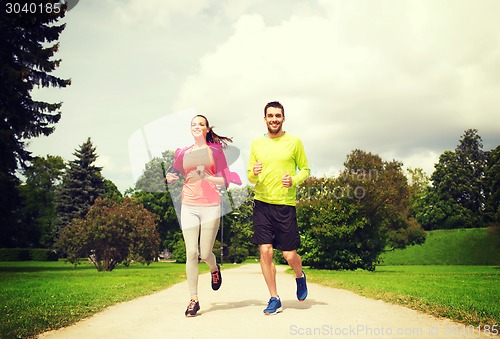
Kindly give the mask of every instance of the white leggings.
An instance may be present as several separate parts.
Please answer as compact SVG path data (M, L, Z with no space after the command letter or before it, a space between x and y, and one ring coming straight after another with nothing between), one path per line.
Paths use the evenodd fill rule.
M191 297L197 296L198 288L198 257L207 264L212 272L217 270L216 258L212 251L215 239L218 231L220 220L220 205L212 206L196 206L183 204L181 211L181 221L182 231L186 248L186 273L188 282L188 286Z

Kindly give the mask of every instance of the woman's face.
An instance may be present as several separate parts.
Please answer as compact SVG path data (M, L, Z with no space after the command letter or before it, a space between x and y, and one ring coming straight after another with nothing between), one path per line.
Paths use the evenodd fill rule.
M209 130L207 124L206 120L202 117L196 116L198 117L193 118L193 119L191 123L191 132L194 138L201 138L206 139L206 136Z

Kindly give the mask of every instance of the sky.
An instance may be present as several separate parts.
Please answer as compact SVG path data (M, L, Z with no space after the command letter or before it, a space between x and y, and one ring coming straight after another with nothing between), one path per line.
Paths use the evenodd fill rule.
M28 148L34 156L59 155L68 161L76 159L73 154L90 136L96 149L104 177L114 182L122 192L132 187L151 156L160 156L161 152L191 145L190 120L196 114L205 114L217 134L233 137L233 146L239 156L230 167L244 178L251 141L267 132L263 117L263 108L268 101L280 101L285 107L284 131L302 139L313 176L337 175L351 150L358 149L380 155L386 161L399 160L407 168L421 168L430 176L440 156L445 150L454 150L465 130L475 128L482 139L484 151L500 145L500 27L498 23L500 0L411 0L285 0L267 1L251 0L84 0L77 3L66 15L57 58L62 59L61 66L52 74L73 81L68 88L36 89L32 95L36 99L62 103L62 117L52 135L30 140Z

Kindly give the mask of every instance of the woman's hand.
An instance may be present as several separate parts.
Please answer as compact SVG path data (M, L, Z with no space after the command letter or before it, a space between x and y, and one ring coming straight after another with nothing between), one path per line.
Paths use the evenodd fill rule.
M168 184L170 184L178 180L179 180L179 176L177 174L173 173L167 173L165 177L165 182Z

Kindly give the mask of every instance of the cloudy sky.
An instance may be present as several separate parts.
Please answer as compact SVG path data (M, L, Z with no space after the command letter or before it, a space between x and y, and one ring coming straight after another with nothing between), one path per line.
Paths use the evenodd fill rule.
M234 137L234 146L242 152L234 166L237 171L245 170L251 140L267 131L262 116L266 102L278 100L286 107L285 131L301 137L314 176L338 174L348 153L357 148L378 154L385 160L400 160L407 167L421 167L430 176L441 152L454 149L466 129L477 128L487 151L500 144L500 28L498 24L500 1L426 0L413 1L331 0L304 1L300 0L259 1L251 0L82 0L66 14L67 27L61 36L58 57L64 60L55 75L72 79L72 85L65 89L36 90L35 98L63 103L62 118L51 136L31 140L29 148L35 155L59 155L68 160L74 160L73 152L90 136L97 149L104 176L114 182L121 191L133 186L149 155L159 156L162 150L184 146L190 143L189 120L196 113L206 115L218 134Z

